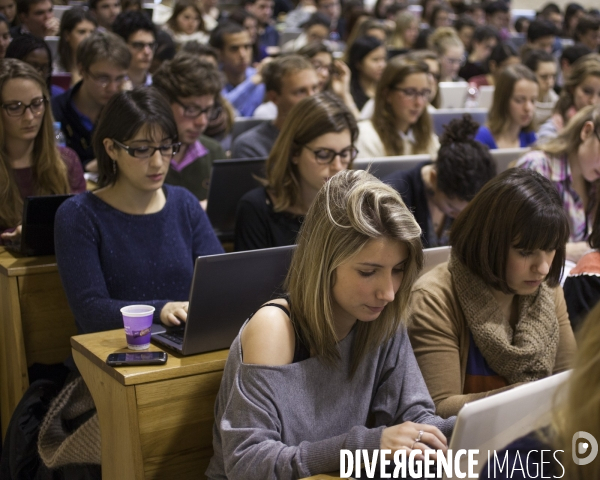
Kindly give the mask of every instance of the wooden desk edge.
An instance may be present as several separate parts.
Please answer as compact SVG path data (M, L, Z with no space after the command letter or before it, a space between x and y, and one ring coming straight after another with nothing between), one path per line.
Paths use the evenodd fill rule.
M57 264L54 256L25 257L11 252L0 246L0 272L8 277L21 276L29 274L57 272Z
M153 366L150 371L141 371L138 373L129 371L125 375L121 369L114 368L106 364L106 358L102 358L98 355L86 347L81 341L90 335L97 335L109 332L102 332L98 334L78 335L71 338L71 345L72 349L78 352L121 384L126 386L146 383L174 378L180 378L195 375L223 371L228 354L228 350L222 350L203 355L210 355L217 358L206 359L206 361L197 362L186 365L174 366L168 369L169 363L165 366ZM168 350L164 350L157 346L152 344L149 351L165 351L170 354L170 358L184 361L194 356L183 357L177 356ZM111 351L106 351L102 355L108 355ZM113 351L120 351L116 347ZM144 368L142 367L131 367L134 368Z

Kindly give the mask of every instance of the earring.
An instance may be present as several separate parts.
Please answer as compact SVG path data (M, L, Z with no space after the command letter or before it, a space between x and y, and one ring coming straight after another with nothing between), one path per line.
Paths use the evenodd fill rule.
M113 173L115 176L117 172L117 168L116 161L113 160Z

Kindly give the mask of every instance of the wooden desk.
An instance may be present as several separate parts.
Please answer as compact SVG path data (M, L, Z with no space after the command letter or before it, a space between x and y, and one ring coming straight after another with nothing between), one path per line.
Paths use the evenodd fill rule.
M70 354L69 338L76 333L74 319L67 302L58 273L54 256L32 257L24 257L11 253L0 247L0 408L3 439L7 428L11 415L29 385L27 367L35 363L50 364L63 362Z
M102 473L104 479L160 479L171 478L179 480L204 478L204 472L212 455L212 428L214 421L214 403L220 384L228 350L185 357L178 356L169 351L167 365L113 368L106 365L107 355L116 351L128 352L123 329L106 332L71 337L71 343L74 359L94 399L98 411L102 440ZM161 351L159 347L152 345L151 351Z

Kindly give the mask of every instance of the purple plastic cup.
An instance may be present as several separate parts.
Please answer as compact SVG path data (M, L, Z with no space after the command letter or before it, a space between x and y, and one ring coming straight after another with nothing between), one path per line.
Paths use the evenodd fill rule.
M150 345L152 321L155 308L147 305L132 305L121 308L121 312L123 317L125 331L128 348L134 350L141 350L148 349Z

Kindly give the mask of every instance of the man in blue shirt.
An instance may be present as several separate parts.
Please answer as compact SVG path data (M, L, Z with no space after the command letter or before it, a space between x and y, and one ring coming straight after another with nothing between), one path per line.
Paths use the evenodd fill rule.
M54 119L61 123L61 128L65 137L67 146L75 150L87 171L97 171L94 152L91 143L94 127L100 115L102 109L114 95L121 91L127 79L127 73L131 60L131 54L125 42L115 34L96 32L81 42L77 51L77 63L83 79L66 92L53 98L51 102Z
M279 34L272 24L272 20L274 3L273 0L244 0L244 6L246 10L257 18L259 25L259 47L279 47Z
M265 89L260 72L250 66L252 51L252 45L249 33L244 27L236 23L228 22L216 28L212 33L210 39L210 45L219 51L220 68L225 76L226 82L222 94L233 106L242 117L251 117L254 111L263 101L265 93Z

